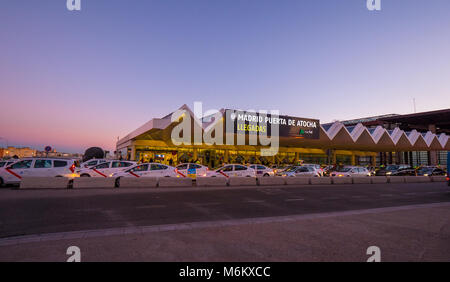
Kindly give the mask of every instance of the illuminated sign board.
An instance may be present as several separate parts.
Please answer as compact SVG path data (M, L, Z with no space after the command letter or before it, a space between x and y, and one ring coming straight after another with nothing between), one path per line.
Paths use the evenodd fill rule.
M272 125L275 125L279 127L279 137L289 137L311 139L319 139L320 122L316 119L312 119L286 116L279 116L268 114L262 114L254 112L250 112L231 110L225 110L225 118L226 122L231 122L233 126L226 126L227 130L227 133L244 134L267 134L267 136L272 136Z

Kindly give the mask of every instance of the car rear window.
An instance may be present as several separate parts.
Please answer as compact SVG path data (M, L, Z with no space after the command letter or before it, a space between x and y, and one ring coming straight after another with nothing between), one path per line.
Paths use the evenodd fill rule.
M130 171L134 172L143 171L147 171L148 169L148 164L144 164L146 165L140 165L133 168L128 171Z
M151 170L163 170L167 168L168 167L158 164L151 164Z
M236 165L235 168L236 171L245 170L247 170L247 167L240 165Z
M34 166L34 168L52 168L52 161L50 160L36 160Z
M94 167L96 169L100 169L109 168L109 163L103 163L101 164L100 164Z
M33 160L24 160L26 161L21 161L16 163L11 166L13 170L14 169L27 169L31 167L32 161Z
M188 165L189 164L184 164L177 166L178 171L179 170L182 170L187 169Z
M68 163L67 161L55 160L54 162L54 166L55 168L58 167L66 167Z

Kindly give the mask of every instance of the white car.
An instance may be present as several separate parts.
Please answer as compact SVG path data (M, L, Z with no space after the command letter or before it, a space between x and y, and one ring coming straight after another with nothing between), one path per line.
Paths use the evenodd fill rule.
M123 170L132 166L136 165L136 162L130 161L125 161L115 160L113 161L108 161L104 162L92 167L88 168L83 168L76 173L78 173L80 177L110 177L115 173Z
M345 167L331 173L331 177L356 177L365 176L369 176L372 174L367 169L363 167L349 166L350 167Z
M105 159L91 159L85 162L81 163L80 167L83 168L88 168L92 167L101 163L107 162L109 160Z
M120 178L123 177L176 177L180 176L176 172L176 168L171 166L166 165L157 163L143 163L131 167L131 168L116 172L112 174L112 177Z
M322 165L316 164L302 164L302 166L314 167L313 168L321 175L319 176L324 176L324 171L321 166Z
M203 177L207 176L209 169L208 167L198 164L192 163L184 163L177 166L176 167L176 173L182 177L189 177L194 178L199 177Z
M234 177L238 176L243 177L256 177L256 171L253 169L244 165L238 164L230 164L222 167L214 171L210 171L207 176L214 177Z
M0 185L5 184L15 184L19 183L23 177L64 177L73 178L77 176L75 173L76 165L76 160L69 159L49 158L25 158L1 169L0 170Z
M251 164L253 165L249 165L249 167L255 170L257 176L262 176L264 177L273 176L275 175L274 170L263 165L257 164Z
M278 176L287 177L318 177L322 176L320 174L314 167L310 166L293 166L291 167L290 167L284 171L277 174Z

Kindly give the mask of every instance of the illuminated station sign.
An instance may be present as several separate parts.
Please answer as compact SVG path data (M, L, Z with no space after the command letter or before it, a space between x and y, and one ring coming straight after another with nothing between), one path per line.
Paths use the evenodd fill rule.
M225 112L225 119L226 123L232 122L232 125L226 125L227 133L244 134L267 134L267 136L272 136L272 125L278 126L279 130L279 137L305 138L306 139L319 139L319 134L320 122L316 119L303 118L287 116L279 116L254 112L247 112L227 109Z

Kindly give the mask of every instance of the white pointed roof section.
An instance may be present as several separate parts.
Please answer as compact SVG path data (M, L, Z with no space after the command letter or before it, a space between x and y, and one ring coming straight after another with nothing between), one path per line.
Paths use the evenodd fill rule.
M369 149L376 145L375 141L370 133L367 128L360 123L359 123L352 129L351 134L352 138L356 145L361 148L365 148Z
M175 113L173 112L161 118L154 118L121 139L117 143L117 145L123 144L132 140L169 140L170 138L171 131L180 121L172 121L172 115ZM198 126L202 129L202 123L194 114L188 106L184 104L177 110L183 111L193 117L193 126Z
M421 133L420 133L415 130L413 130L408 137L409 137L410 141L413 145L414 150L416 151L425 150L429 149Z
M424 139L427 145L427 147L433 150L441 150L442 148L436 135L437 134L434 134L430 131L429 131L425 134Z
M391 136L391 137L395 145L396 150L401 151L409 151L412 149L412 145L404 131L398 128L396 128L392 131Z
M328 136L332 142L332 145L337 148L340 148L349 144L354 144L354 141L350 133L347 129L343 124L339 122L334 122L327 132Z
M445 150L450 150L450 139L448 135L447 137L447 135L443 133L439 135L438 139L440 144L441 144L442 148L447 149ZM449 147L446 146L449 145Z

